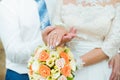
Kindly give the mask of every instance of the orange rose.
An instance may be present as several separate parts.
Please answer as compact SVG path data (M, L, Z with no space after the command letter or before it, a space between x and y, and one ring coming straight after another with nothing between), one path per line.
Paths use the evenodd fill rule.
M49 57L49 55L45 50L41 52L39 58L40 61L46 61Z
M69 57L67 53L63 52L61 52L60 55L60 57L65 59L66 64L70 63L69 62Z
M50 68L45 65L41 65L39 69L39 74L43 77L45 77L50 76Z
M71 73L71 67L69 65L65 65L61 70L61 72L64 76L68 77Z

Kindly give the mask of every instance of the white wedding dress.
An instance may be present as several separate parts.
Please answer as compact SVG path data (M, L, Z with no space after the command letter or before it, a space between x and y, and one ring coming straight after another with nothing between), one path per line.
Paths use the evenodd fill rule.
M101 48L106 55L110 57L108 58L111 59L117 52L120 46L120 33L119 35L120 29L120 8L119 4L114 5L116 6L110 5L102 6L96 2L107 1L109 2L109 0L79 0L77 5L75 4L70 3L68 4L63 4L62 0L58 0L58 6L56 10L55 17L52 21L52 24L55 25L63 25L66 29L70 29L70 27L74 26L77 30L77 37L68 43L67 44L71 49L76 58L79 56L83 55L95 48ZM109 80L110 74L111 74L111 70L108 66L108 61L110 60L105 60L101 62L87 67L85 67L81 70L78 70L75 75L75 80ZM86 3L91 3L91 5L87 6L83 6L82 1L86 1Z

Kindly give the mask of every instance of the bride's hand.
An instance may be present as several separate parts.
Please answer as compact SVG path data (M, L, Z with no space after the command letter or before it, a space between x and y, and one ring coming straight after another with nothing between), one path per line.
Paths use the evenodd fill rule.
M51 32L48 36L47 41L48 46L52 47L50 48L54 48L54 47L63 45L67 42L68 42L73 39L76 35L76 29L73 28L72 27L68 33L64 28L58 27L56 29Z
M62 43L65 43L71 41L75 36L76 38L76 34L77 30L76 29L72 27L69 32L65 35L63 36Z

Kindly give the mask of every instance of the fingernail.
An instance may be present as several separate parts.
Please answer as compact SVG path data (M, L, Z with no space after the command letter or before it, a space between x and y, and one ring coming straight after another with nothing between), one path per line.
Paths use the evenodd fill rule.
M56 42L56 46L60 45L58 44L60 43Z

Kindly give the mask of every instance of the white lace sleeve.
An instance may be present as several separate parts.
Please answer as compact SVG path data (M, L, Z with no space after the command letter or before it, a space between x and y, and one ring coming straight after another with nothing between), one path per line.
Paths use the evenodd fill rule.
M61 14L61 10L63 2L63 0L58 0L56 6L57 4L56 8L53 19L52 20L52 25L58 25L65 26L63 22L62 23Z
M116 7L116 12L115 17L113 21L110 33L109 33L104 42L102 48L103 52L108 56L109 56L109 59L111 59L114 55L118 53L120 46L120 5Z

